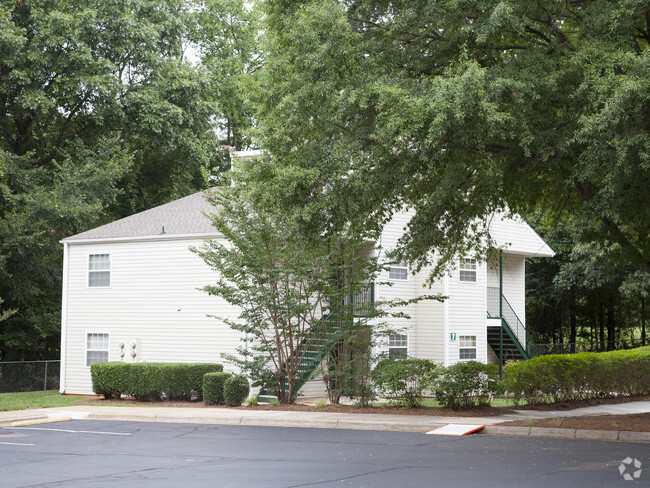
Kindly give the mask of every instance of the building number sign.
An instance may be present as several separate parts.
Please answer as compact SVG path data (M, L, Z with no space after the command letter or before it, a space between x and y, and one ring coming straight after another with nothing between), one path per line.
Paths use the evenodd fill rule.
M450 341L453 342L457 340L457 334L455 333L450 333Z

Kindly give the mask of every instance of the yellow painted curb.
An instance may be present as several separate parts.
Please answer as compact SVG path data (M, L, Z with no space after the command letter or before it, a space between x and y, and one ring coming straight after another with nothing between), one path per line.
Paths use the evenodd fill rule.
M21 421L17 421L10 424L11 427L25 426L43 424L48 423L68 421L73 421L72 417L56 417L54 418L48 418L34 419Z

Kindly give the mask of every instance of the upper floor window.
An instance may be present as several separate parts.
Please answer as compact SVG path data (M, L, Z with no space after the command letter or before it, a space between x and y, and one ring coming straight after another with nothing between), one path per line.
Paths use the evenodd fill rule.
M400 263L394 264L389 267L389 279L393 280L406 281L408 280L408 267L405 263L401 262Z
M459 276L459 280L463 282L477 282L477 263L475 258L465 257L460 259Z
M110 285L111 263L110 254L90 254L88 264L88 287L109 287Z

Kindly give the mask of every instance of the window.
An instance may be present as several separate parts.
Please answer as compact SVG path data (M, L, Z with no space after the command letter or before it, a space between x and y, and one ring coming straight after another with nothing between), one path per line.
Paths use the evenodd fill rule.
M477 264L476 259L467 257L465 257L460 259L460 265L459 280L463 282L477 282Z
M94 363L101 362L108 362L109 358L109 334L103 333L88 333L86 340L86 366L89 366Z
M90 254L88 264L88 287L110 287L110 276L111 270L110 254Z
M406 359L408 350L408 335L389 335L389 358L394 359Z
M408 268L406 264L402 262L389 267L389 279L393 280L406 281L408 280Z
M477 348L476 344L477 340L477 336L459 336L459 360L475 360L477 357Z

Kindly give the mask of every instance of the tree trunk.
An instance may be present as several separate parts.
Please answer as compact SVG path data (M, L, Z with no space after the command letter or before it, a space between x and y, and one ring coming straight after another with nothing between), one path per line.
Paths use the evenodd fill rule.
M641 322L642 326L641 333L642 346L646 346L646 324L645 303L645 299L642 295L641 300Z
M571 353L576 353L576 342L577 338L576 327L576 290L574 285L571 289L570 298L570 348Z
M610 295L609 303L607 309L607 338L608 342L607 345L607 350L610 351L615 349L615 306L614 299L612 295Z
M605 346L604 323L604 308L601 302L599 305L598 317L599 321L599 346L598 350L602 352L605 350Z

